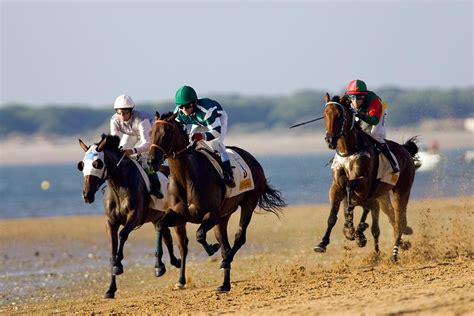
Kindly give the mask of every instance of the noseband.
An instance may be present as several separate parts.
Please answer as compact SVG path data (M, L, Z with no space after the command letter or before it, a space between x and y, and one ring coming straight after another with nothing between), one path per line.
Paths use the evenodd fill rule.
M164 120L157 120L153 123L156 124L162 124L167 125L172 127L172 131L171 144L168 150L166 150L162 147L156 144L152 143L149 148L156 148L162 152L163 154L163 161L169 157L175 158L179 155L184 152L191 147L194 143L192 142L187 146L179 151L171 152L174 147L175 143L175 139L174 134L176 129L176 125Z
M354 116L352 116L352 120L351 125L349 129L345 131L344 130L346 126L347 121L346 116L346 110L344 106L337 102L330 101L332 102L326 102L325 108L329 105L333 104L337 105L341 110L342 108L342 125L341 129L338 134L334 136L337 140L338 139L342 136L346 135L348 133L354 128L354 124L355 120L354 121Z

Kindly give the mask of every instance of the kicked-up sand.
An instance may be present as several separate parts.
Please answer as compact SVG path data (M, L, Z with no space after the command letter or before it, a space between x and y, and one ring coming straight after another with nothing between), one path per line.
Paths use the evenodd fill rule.
M154 275L154 230L150 223L132 232L125 246L124 274L117 276L118 289L115 299L103 299L109 280L109 245L105 230L105 217L91 216L0 220L0 313L59 314L77 313L82 314L259 314L340 314L473 315L474 309L474 197L465 197L419 200L409 202L408 223L415 230L413 235L403 237L412 243L411 249L400 252L400 262L394 265L389 259L392 248L392 230L385 215L381 214L380 256L374 254L370 228L365 232L368 239L367 247L359 248L354 241L345 240L342 232L343 216L341 211L326 253L315 253L312 248L320 241L325 229L329 209L328 205L291 206L286 208L280 218L270 214L255 214L249 227L247 242L237 254L232 265L232 290L225 294L217 294L214 289L222 283L223 272L219 270L220 253L208 257L195 240L196 225L188 224L189 250L187 265L187 284L185 289L176 290L174 286L178 279L178 270L170 266L166 250L165 257L167 273L158 279ZM239 212L233 215L230 227L230 241L236 228ZM210 242L216 241L211 230L207 235ZM360 216L361 209L356 208L356 219Z

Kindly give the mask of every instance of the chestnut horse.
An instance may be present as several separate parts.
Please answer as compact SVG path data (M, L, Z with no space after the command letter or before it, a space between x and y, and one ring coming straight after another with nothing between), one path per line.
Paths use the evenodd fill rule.
M106 227L111 245L111 281L104 297L113 299L117 289L116 284L116 275L123 274L123 267L122 262L124 245L131 231L148 222L156 223L164 213L160 210L149 209L150 197L146 185L136 165L121 153L119 146L120 140L118 136L102 135L101 141L94 145L88 146L80 139L79 144L86 153L84 159L78 163L78 169L84 173L82 195L85 203L94 203L95 194L106 180L107 184L103 199L106 218ZM157 232L157 240L161 240L162 233L170 255L171 264L176 267L181 267L182 261L174 256L172 240L169 228ZM163 251L157 242L155 270L156 277L164 274L166 270L162 260ZM179 238L179 247L181 254L187 241L184 225L175 228L175 230ZM123 228L118 234L119 228L122 224Z
M416 138L411 138L402 145L387 139L387 144L398 161L400 172L397 182L393 185L378 181L377 172L379 163L378 156L370 136L361 130L360 125L355 123L355 117L350 108L350 103L346 96L340 99L337 95L331 101L328 93L325 97L326 104L324 114L326 133L325 139L330 149L334 149L338 155L347 159L344 168L333 169L333 181L330 188L329 195L331 207L326 233L314 250L318 252L324 252L329 242L330 233L337 220L337 214L341 201L347 199L346 203L344 232L350 240L354 232L352 220L354 207L358 205L365 207L363 217L367 215L369 208L376 217L372 220L378 219L378 204L374 201L388 198L388 194L393 191L393 215L392 219L394 231L394 245L391 259L397 262L402 233L406 230L411 230L407 227L406 214L408 201L415 174L414 158L418 150L416 143ZM378 231L378 224L376 224L372 229ZM378 236L378 232L373 230L374 237Z
M151 164L155 170L160 167L164 160L168 159L171 172L168 194L169 207L164 217L160 221L164 227L169 226L181 225L187 222L200 224L196 234L197 241L202 244L207 253L211 256L220 246L222 257L220 268L224 270L224 280L222 285L217 288L217 292L227 292L231 290L230 277L231 264L236 253L246 243L246 232L254 211L257 206L266 211L277 214L286 204L283 200L279 191L272 188L265 177L263 168L253 156L245 150L235 147L227 147L238 153L248 165L251 170L254 184L254 189L230 198L225 198L226 188L221 178L213 166L204 155L196 151L189 141L184 125L175 120L177 114L167 113L160 118L156 113L151 136L152 143L149 154ZM241 210L239 227L235 235L235 240L232 248L228 240L227 229L229 218L240 205ZM209 245L206 240L206 234L212 227L219 245Z

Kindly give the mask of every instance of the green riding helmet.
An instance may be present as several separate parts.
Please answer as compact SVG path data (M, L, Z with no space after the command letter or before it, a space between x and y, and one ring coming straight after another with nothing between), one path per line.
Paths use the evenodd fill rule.
M175 97L175 101L177 105L188 104L197 101L197 94L195 90L192 87L188 86L181 86L177 91Z

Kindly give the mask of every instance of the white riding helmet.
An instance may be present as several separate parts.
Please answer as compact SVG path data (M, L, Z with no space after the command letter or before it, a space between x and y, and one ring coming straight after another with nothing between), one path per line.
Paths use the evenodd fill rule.
M115 100L114 105L114 109L133 109L135 106L135 104L133 100L130 96L126 95L119 95Z

